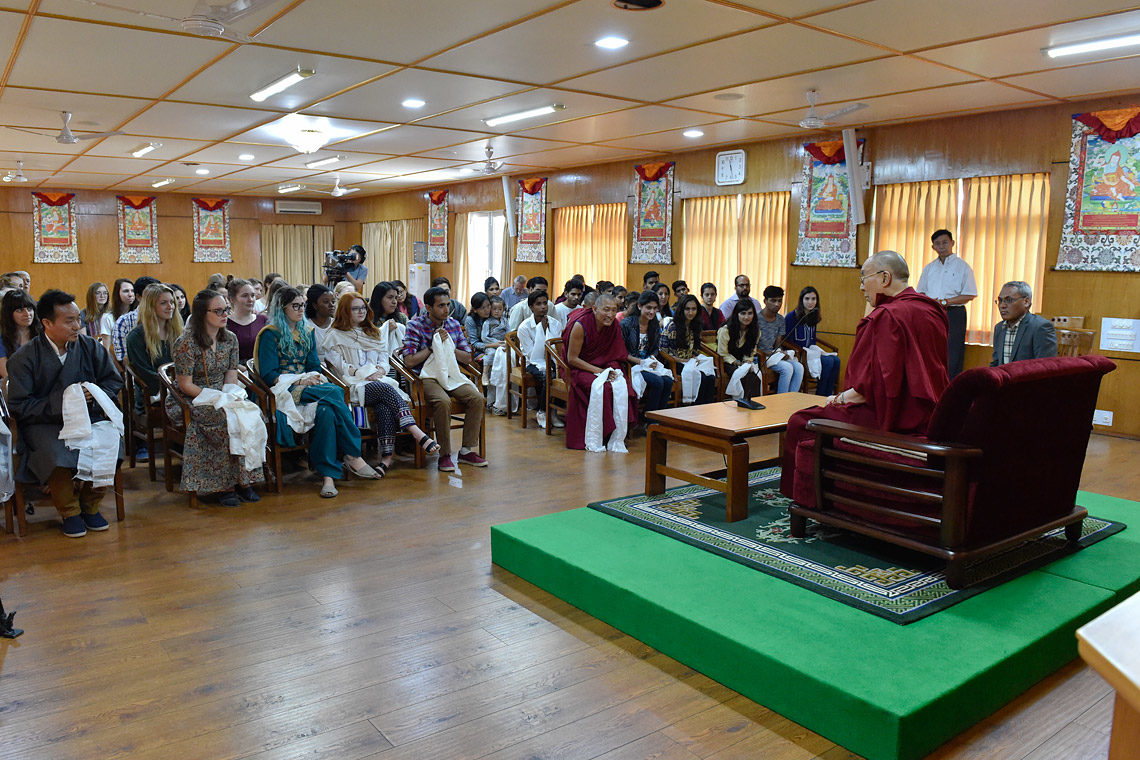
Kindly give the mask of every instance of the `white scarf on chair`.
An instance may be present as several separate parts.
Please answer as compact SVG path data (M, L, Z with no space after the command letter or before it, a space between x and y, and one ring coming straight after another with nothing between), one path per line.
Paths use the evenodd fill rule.
M702 375L715 376L715 363L712 355L702 354L692 358L683 365L680 373L682 386L682 402L686 404L692 403L696 399L700 388Z
M243 388L236 384L225 384L221 390L205 388L193 399L193 406L210 406L224 411L226 417L230 455L243 456L245 470L254 470L264 465L267 440L267 429L258 406L248 399Z
M15 487L14 480L11 438L11 431L0 417L0 502L5 502L13 496Z
M760 368L753 362L748 362L743 364L734 371L725 390L726 395L733 398L742 398L744 393L742 383L744 378L750 373L754 373L762 380L763 377Z
M509 375L508 362L508 349L504 346L489 351L493 356L489 380L491 385L495 390L496 404L504 404L508 398L507 384ZM484 362L488 360L485 355Z
M298 407L290 391L292 385L304 378L315 376L324 379L323 374L316 372L310 372L302 374L281 374L271 390L275 398L277 410L284 414L291 429L298 434L302 434L314 427L318 403L314 402L304 404Z
M58 436L71 449L79 452L76 477L81 480L90 481L95 488L113 485L121 438L124 430L122 413L102 388L90 381L70 385L63 391L62 406L63 425ZM92 423L84 393L85 388L91 395L109 419Z
M672 371L658 360L652 357L643 358L638 364L632 366L630 375L632 388L639 399L643 397L647 384L642 376L644 372L672 378Z
M628 453L624 443L628 422L628 394L625 376L619 371L614 371L616 376L614 380L607 380L610 369L605 369L597 375L591 386L590 398L587 410L585 432L585 449L592 452L608 451L618 453ZM603 429L604 391L606 383L612 384L614 429L611 434L608 445L603 445Z
M819 345L813 345L805 348L806 362L806 368L811 377L818 379L822 371L822 356L836 356L837 354L833 352L825 352Z
M474 384L470 380L460 369L455 354L455 344L448 335L445 340L439 332L435 332L432 339L431 352L423 364L421 371L421 378L432 379L439 383L446 391L453 391L465 383L474 388Z

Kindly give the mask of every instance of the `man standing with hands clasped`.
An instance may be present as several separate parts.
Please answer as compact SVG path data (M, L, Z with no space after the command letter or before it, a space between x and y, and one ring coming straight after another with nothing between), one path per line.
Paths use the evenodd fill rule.
M932 247L938 257L924 267L916 290L938 302L946 311L948 322L948 375L952 379L963 370L965 337L967 318L965 305L977 296L974 274L970 266L953 252L955 243L951 231L940 228L931 235Z

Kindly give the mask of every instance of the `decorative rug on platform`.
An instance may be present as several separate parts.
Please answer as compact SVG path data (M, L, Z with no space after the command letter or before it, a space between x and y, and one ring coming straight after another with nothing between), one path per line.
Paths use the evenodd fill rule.
M911 623L1073 552L1060 529L981 561L967 570L972 586L957 591L946 585L942 560L808 520L808 534L803 540L791 537L787 507L791 500L779 492L779 467L749 473L749 517L733 523L725 522L725 494L695 484L671 489L656 497L639 495L592 503L589 507L719 555L902 625ZM1090 516L1084 520L1080 549L1125 529L1125 524Z

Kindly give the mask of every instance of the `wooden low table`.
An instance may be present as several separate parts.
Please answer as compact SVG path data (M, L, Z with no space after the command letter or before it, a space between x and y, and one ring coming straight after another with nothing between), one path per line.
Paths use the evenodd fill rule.
M646 475L646 495L659 495L665 491L665 478L670 477L726 493L727 522L744 519L748 512L748 475L750 468L748 438L770 434L780 434L780 452L783 452L783 436L788 420L794 413L803 409L823 405L825 398L817 395L801 393L784 393L754 398L767 408L760 410L751 410L737 406L735 400L649 412L646 416L653 422L647 432ZM727 458L726 480L722 482L707 476L670 467L666 462L669 441L720 453Z
M1083 660L1116 690L1109 760L1125 760L1136 757L1140 743L1140 594L1136 594L1077 630L1078 650Z

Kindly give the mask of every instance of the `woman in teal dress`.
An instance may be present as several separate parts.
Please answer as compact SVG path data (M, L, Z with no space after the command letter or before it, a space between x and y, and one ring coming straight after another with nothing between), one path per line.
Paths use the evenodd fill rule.
M345 400L342 388L322 378L301 378L288 389L298 407L311 403L318 403L316 417L307 448L310 466L324 478L320 495L330 499L338 494L333 480L343 476L341 460L357 477L374 480L380 475L361 458L361 436ZM258 373L268 385L273 386L282 374L303 374L321 371L313 328L304 318L305 296L294 287L284 287L275 291L268 310L268 324L258 335L254 351ZM277 411L278 444L295 445L293 433L283 413Z

